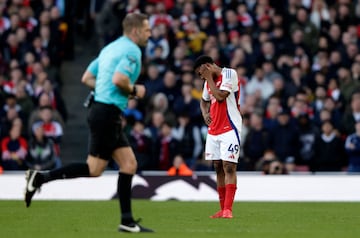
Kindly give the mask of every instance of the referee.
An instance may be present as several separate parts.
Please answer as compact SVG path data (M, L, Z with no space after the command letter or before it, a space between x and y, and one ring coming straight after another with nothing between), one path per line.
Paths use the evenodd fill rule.
M145 94L145 87L142 85L134 85L141 71L141 51L140 47L146 46L148 39L151 35L151 31L147 16L143 14L135 13L126 15L122 23L123 29L123 35L103 48L97 58L91 62L87 69L82 76L82 82L89 87L95 90L93 103L90 106L88 117L88 122L90 130L89 149L88 155L86 163L76 163L57 169L49 171L42 171L28 170L26 173L26 191L25 198L26 206L29 207L34 194L44 183L55 180L82 177L97 177L101 175L106 168L110 159L114 159L120 168L118 180L118 191L121 214L121 222L118 229L120 231L136 233L139 232L153 232L152 230L139 225L133 218L131 207L131 188L132 180L137 168L137 162L134 154L122 129L121 122L121 117L122 111L126 108L129 96L143 98Z

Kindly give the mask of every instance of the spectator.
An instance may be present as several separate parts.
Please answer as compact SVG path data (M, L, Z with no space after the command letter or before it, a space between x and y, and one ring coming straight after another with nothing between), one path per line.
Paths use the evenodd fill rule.
M246 65L247 63L247 58L245 52L242 48L239 47L235 48L231 51L228 53L231 54L230 67L236 68L237 67L242 65ZM229 50L231 50L230 48Z
M335 79L333 78L329 80L329 82L327 91L327 95L331 97L334 101L336 105L336 108L342 113L344 112L345 108L345 104L343 95L342 95L340 90L338 81Z
M152 147L151 139L145 132L145 127L144 123L140 120L136 120L131 130L128 138L131 146L133 148L138 164L138 171L147 170L151 170L156 169L157 164L154 160L153 155L153 151L154 147Z
M338 71L338 77L339 81L340 89L341 94L343 95L346 103L350 103L351 99L354 89L356 89L360 88L360 82L352 79L350 74L350 70L344 67L341 67Z
M19 120L22 121L19 116L18 112L14 108L10 108L7 112L5 116L6 117L1 118L1 132L0 130L1 135L0 138L2 138L9 135L10 129L12 128L12 124L13 124L15 120Z
M296 166L296 170L308 171L309 169L310 163L314 160L315 152L315 147L314 149L316 139L320 136L320 131L309 117L307 114L302 114L297 118L297 122L299 130L299 141L300 145L299 150L299 156L297 157L295 162Z
M55 146L53 140L45 136L44 128L39 125L34 129L34 132L29 141L29 150L28 156L26 160L26 164L28 168L38 170L49 170L61 167L61 160L56 154Z
M180 153L188 167L194 170L196 167L196 163L202 152L203 144L202 146L201 134L199 129L194 123L189 115L188 111L184 111L178 115L178 125L172 129L172 135L177 141L177 145L181 148Z
M144 80L144 85L146 88L146 99L147 99L151 98L153 94L157 93L163 86L163 82L160 76L160 73L158 67L154 64L150 64L147 69L146 77Z
M162 33L161 27L160 25L156 25L156 26L152 28L152 34L150 38L149 39L146 49L146 57L149 61L154 59L155 57L155 52L157 47L161 47L162 51L162 53L159 57L164 60L168 58L169 52L169 44L164 33Z
M46 54L42 55L41 54L40 61L41 65L43 68L44 73L46 73L47 77L50 81L51 83L56 89L61 87L62 85L62 83L59 70L55 65L51 64L50 59Z
M45 107L49 107L52 108L52 114L52 120L59 122L63 128L65 125L65 123L60 114L56 109L53 109L51 104L51 100L49 95L45 93L44 93L39 96L38 103L37 107L31 112L28 124L31 125L35 122L40 120L40 114L41 108ZM30 131L31 130L31 126L29 126Z
M344 147L344 143L338 135L331 122L332 121L324 121L321 128L321 135L316 139L314 149L315 149L315 153L313 161L312 160L310 168L312 172L325 171L341 171L343 166L346 165L346 156Z
M10 130L9 135L1 140L2 162L2 166L4 170L22 170L26 168L24 161L25 161L28 151L28 145L26 139L21 136L21 126L17 126L13 125Z
M310 16L310 20L316 27L320 32L322 29L327 27L330 22L330 14L325 1L323 0L314 0L313 3Z
M170 27L172 24L172 22L173 20L171 15L167 14L165 4L162 2L158 2L155 7L155 13L152 14L149 19L150 26L153 27L160 24L164 24L166 27Z
M49 96L51 101L51 105L53 109L55 109L60 113L62 117L65 122L67 121L67 110L65 104L61 95L57 89L53 88L53 86L49 80L45 80L43 87L43 93L47 93Z
M155 148L157 149L156 156L157 160L156 160L158 165L157 168L159 170L168 170L171 166L173 162L175 156L178 152L177 151L177 143L176 139L172 136L172 127L169 123L165 121L165 122L161 124L159 133L159 137L158 137L156 142L157 146Z
M26 125L27 125L30 115L32 112L34 108L34 104L32 99L27 93L25 87L26 87L26 83L24 82L25 83L20 83L16 88L16 92L15 94L16 100L21 109L22 114L25 126Z
M4 14L5 12L6 4L1 4L0 7L0 20L2 23L0 26L0 40L2 35L6 30L8 30L10 27L10 21L8 17Z
M290 96L286 89L285 84L285 82L281 75L277 75L279 76L275 76L272 80L272 84L273 84L274 91L272 95L278 97L280 100L281 105L286 105L287 102Z
M265 151L263 156L257 165L257 170L261 171L266 175L282 174L286 174L287 172L283 163L277 158L275 153L271 150L266 150L268 151Z
M193 171L187 166L183 159L181 155L176 155L173 162L173 166L171 167L167 170L167 174L170 176L191 176L193 175Z
M146 116L145 121L147 123L152 119L154 112L160 112L164 118L166 120L172 123L175 123L175 116L169 105L168 99L164 93L156 93L148 104L146 111L147 118Z
M341 123L342 115L340 111L336 106L335 102L332 97L326 97L324 103L324 109L328 110L330 112L331 116L331 120L333 124L336 129L341 129Z
M123 112L125 117L133 117L136 121L140 121L144 119L141 111L137 109L138 103L138 101L134 98L132 98L128 100L128 105L127 109L123 110L125 111Z
M274 126L270 132L269 137L269 145L268 149L273 150L277 158L284 164L286 171L290 172L294 171L295 167L295 162L298 155L300 146L299 145L299 134L297 129L291 120L290 112L286 109L283 109L278 115L277 119L278 121L278 125Z
M212 35L216 35L217 33L211 14L209 11L205 10L204 12L203 10L199 16L198 22L199 20L199 28L200 32L204 32L205 34L209 36Z
M179 89L179 83L174 72L169 70L167 71L166 71L164 76L163 79L163 87L158 91L165 94L167 98L169 106L169 108L172 108L174 102L177 97L181 95L181 91Z
M62 49L61 44L59 40L56 36L52 35L51 34L50 26L45 25L41 25L43 26L40 26L40 30L39 34L42 45L46 52L49 56L50 60L54 65L59 66L61 65L61 61L60 50L58 49Z
M350 108L349 110L345 112L343 116L341 126L342 124L342 133L346 135L347 135L351 134L355 132L355 122L360 120L360 93L357 91L355 91L351 97Z
M6 95L5 103L1 109L0 112L0 116L1 118L5 118L7 114L7 113L10 109L14 109L20 116L22 110L21 106L18 104L16 96L13 94L10 94Z
M15 67L10 69L10 80L3 83L3 90L8 94L15 94L15 88L18 83L22 80L23 80L23 74L19 66L20 65L15 66Z
M349 161L348 166L348 172L352 173L353 172L360 172L360 121L357 121L355 125L355 133L353 133L347 136L345 143L345 149L348 156Z
M289 95L294 96L299 89L303 89L305 86L306 85L303 78L301 70L299 67L293 67L290 71L290 80L287 84L286 87L286 91L287 91Z
M247 95L252 94L260 93L262 101L265 102L270 96L274 91L274 88L271 82L266 78L265 77L263 70L261 67L257 67L253 76L250 80L246 85L245 87L245 91Z
M198 77L195 77L194 81L193 79L193 87L191 91L192 97L198 100L199 101L201 100L201 96L203 87L203 82L204 84L203 80Z
M126 9L125 8L126 5L120 1L116 0L117 1L106 1L103 6L102 9L96 18L96 31L99 37L99 47L101 47L116 39L122 32L122 28L121 24L123 17L124 19Z
M271 95L266 105L264 114L263 119L263 123L265 128L270 129L274 127L277 123L277 117L279 113L282 109L281 101L280 98L275 95Z
M173 106L173 110L176 115L179 115L183 113L183 112L187 112L188 115L193 122L197 122L200 120L202 120L201 116L200 105L199 101L192 96L192 90L193 88L191 84L187 83L186 83L182 85L181 90L181 96L178 96L175 100Z
M316 49L312 46L316 45L316 43L318 39L318 30L314 24L309 20L308 12L306 8L302 7L296 11L296 21L290 25L290 31L292 32L296 29L306 29L306 31L304 31L304 43L307 47L307 48L311 49L314 53Z
M56 154L59 155L60 153L60 147L61 139L63 135L63 128L59 122L54 120L52 112L53 114L52 108L48 106L45 106L40 108L40 113L39 111L40 120L35 122L29 126L31 126L31 132L35 134L35 129L40 126L44 129L44 133L46 138L51 139L54 141L56 150Z
M182 67L186 58L186 51L183 46L177 45L173 50L170 59L170 70L171 70L177 74L181 73L182 71Z
M318 117L320 112L324 107L326 97L327 91L326 93L326 88L322 86L318 86L315 91L315 97L311 104L311 106L314 112L314 116L317 117Z
M250 127L249 131L244 139L245 140L244 145L244 154L246 162L246 170L255 170L256 165L263 156L268 147L269 133L268 129L264 128L263 123L263 118L261 114L257 113L253 113L250 117Z

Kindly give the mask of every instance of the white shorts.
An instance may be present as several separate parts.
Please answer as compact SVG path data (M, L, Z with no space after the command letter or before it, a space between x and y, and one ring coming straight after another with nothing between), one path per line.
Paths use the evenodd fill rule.
M240 135L234 130L218 135L212 135L208 134L206 138L205 153L205 160L220 160L227 161L235 163L238 163L238 159L240 154Z

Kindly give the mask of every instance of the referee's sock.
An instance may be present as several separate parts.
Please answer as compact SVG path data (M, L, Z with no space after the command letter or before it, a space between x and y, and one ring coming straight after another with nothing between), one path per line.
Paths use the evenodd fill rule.
M131 187L133 175L131 174L127 174L120 172L119 171L118 184L118 194L121 212L121 224L128 224L134 222L131 209Z
M90 177L90 175L89 168L87 163L74 163L63 167L49 171L39 173L40 176L33 182L35 182L35 186L39 187L44 183L55 180L60 179L67 179L81 177Z

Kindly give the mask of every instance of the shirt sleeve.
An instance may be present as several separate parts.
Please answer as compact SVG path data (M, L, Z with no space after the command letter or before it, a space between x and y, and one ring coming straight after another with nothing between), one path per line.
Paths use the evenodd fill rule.
M125 75L130 78L132 78L131 76L135 73L138 66L137 67L139 60L140 62L138 55L130 52L130 53L127 54L120 59L115 69L115 71Z
M91 62L87 68L87 72L88 71L95 76L97 76L98 72L98 58L95 59Z
M232 70L227 68L224 68L222 72L222 82L219 88L221 90L227 91L231 93L231 92L235 90L233 90L233 84L234 86L233 80L236 73Z
M202 96L203 100L206 101L210 101L210 96L207 89L207 83L206 80L203 87Z

